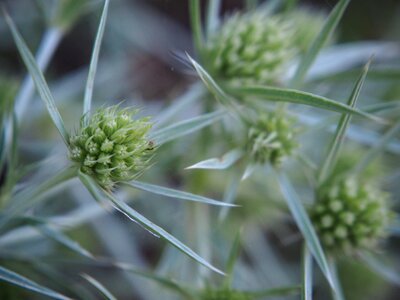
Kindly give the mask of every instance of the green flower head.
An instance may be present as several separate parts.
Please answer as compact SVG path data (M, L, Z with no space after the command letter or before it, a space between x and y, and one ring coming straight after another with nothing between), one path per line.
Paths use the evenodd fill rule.
M209 39L205 58L208 68L212 75L228 82L233 85L250 84L268 85L269 84L279 84L289 62L297 52L292 43L294 32L290 22L286 22L279 16L272 16L261 10L242 14L236 14L228 18L222 25L219 31Z
M388 195L375 187L369 182L362 184L353 178L348 178L330 186L322 189L315 204L311 210L311 218L319 235L321 242L327 250L335 254L353 254L359 250L366 249L372 249L376 247L380 239L387 235L386 229L391 219L391 211L388 204Z
M295 136L297 132L295 128L295 119L287 117L284 113L277 111L262 114L249 128L247 132L247 138L246 149L252 160L258 164L264 164L268 162L274 165L278 165L281 164L285 157L290 156L298 146L297 142L295 140Z
M92 115L86 126L81 121L81 127L76 133L70 137L70 157L74 162L78 163L82 172L95 178L98 183L105 189L111 189L117 182L126 181L133 179L145 169L150 159L154 149L153 142L148 140L146 136L152 125L149 121L149 118L144 118L133 120L132 118L138 111L128 108L120 109L118 105L106 108L101 108Z

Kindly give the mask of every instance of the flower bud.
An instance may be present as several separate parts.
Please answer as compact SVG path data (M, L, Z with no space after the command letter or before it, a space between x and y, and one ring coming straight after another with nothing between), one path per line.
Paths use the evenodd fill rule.
M388 195L374 187L369 183L362 184L352 178L350 179L342 180L329 187L327 185L319 192L319 197L311 210L311 218L323 245L328 251L338 254L342 253L351 254L359 250L366 249L372 249L377 246L380 239L386 236L386 229L389 223L391 216L391 212L388 205Z
M290 22L284 21L281 17L268 15L263 11L256 11L243 14L236 14L228 18L222 25L221 29L208 41L205 58L205 62L212 75L227 81L233 85L239 85L243 84L254 85L264 85L279 84L280 80L285 72L287 65L296 53L296 49L292 45L294 31Z
M294 138L297 132L294 126L295 124L295 119L288 116L281 112L277 111L262 114L255 123L249 126L246 145L247 151L254 163L263 164L269 162L274 165L278 165L281 164L285 157L290 156L298 145Z
M118 182L131 180L137 176L146 166L152 155L154 148L153 142L148 140L146 136L152 125L147 118L143 118L134 120L132 118L138 111L130 109L121 109L117 106L107 107L100 109L92 115L87 125L81 124L81 128L73 135L70 138L70 159L79 164L82 172L91 176L104 188L109 190Z

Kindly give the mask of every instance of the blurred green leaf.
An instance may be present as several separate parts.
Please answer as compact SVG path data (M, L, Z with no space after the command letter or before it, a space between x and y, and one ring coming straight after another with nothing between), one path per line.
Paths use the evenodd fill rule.
M67 300L71 299L50 289L40 285L12 271L0 266L0 280L6 281L10 283L21 287L38 293L44 295L48 296L54 299Z
M107 16L109 3L109 0L105 0L105 2L97 33L92 53L91 60L89 68L87 82L85 88L83 108L83 115L84 125L87 125L88 120L90 112L93 92L94 81L97 68L98 61L100 50L101 45L104 33Z
M116 300L117 298L112 295L111 292L108 291L107 288L105 288L103 284L102 284L94 278L90 276L87 274L82 274L81 276L85 279L92 285L103 295L105 299L110 300Z
M207 7L206 29L207 38L208 40L217 29L219 24L219 14L221 6L221 0L208 0Z
M342 145L345 137L346 131L351 119L351 114L343 114L340 119L338 124L333 138L328 148L328 153L325 159L324 159L318 175L318 181L321 185L329 176L331 171L335 165ZM368 71L371 60L366 65L361 75L355 85L350 96L347 104L354 109L359 96Z
M69 30L69 29L77 20L81 16L88 10L89 6L89 0L58 0L58 8L54 18L54 24L58 27L65 31Z
M201 55L202 50L204 41L204 36L201 21L200 1L198 0L190 0L189 5L190 19L191 27L193 34L193 41L198 55Z
M10 203L9 207L4 210L4 214L0 220L0 228L7 224L10 221L17 215L34 206L38 204L42 200L44 195L49 192L56 187L68 181L76 176L76 169L71 167L63 170L57 174L40 184L34 187L28 187L23 190L15 195Z
M400 274L398 270L393 269L393 265L389 265L389 264L382 261L376 256L372 254L363 252L361 256L363 262L373 271L379 275L386 280L398 286L400 286Z
M333 276L334 283L336 287L336 289L332 291L332 296L334 300L343 300L345 299L340 282L339 276L338 275L336 263L334 260L335 259L330 259L329 264L332 276Z
M62 232L45 225L39 225L35 226L41 233L50 238L61 244L82 256L89 258L94 258L92 254L87 250L84 248L77 242L71 239L66 235Z
M35 83L37 89L46 107L53 122L57 128L65 144L68 146L69 137L68 133L65 128L64 123L55 104L54 100L43 75L36 63L36 62L32 54L23 40L14 23L8 14L5 11L5 18L9 27L10 27L14 40L17 46L19 52L31 76Z
M80 172L79 173L79 177L84 185L85 185L94 198L98 201L103 201L105 196L112 203L115 209L119 211L131 220L135 222L152 233L156 235L161 237L174 246L179 250L187 255L199 263L212 270L217 273L224 275L224 273L218 269L213 266L202 258L191 249L185 245L173 236L157 225L153 223L142 215L136 211L124 202L117 199L110 193L103 190L96 184L92 178Z
M221 119L225 115L225 111L219 110L221 111L217 111L199 116L191 119L182 121L172 125L157 130L150 133L149 139L154 141L157 146L161 145L167 142L195 132Z
M240 229L236 234L229 253L228 259L226 265L226 275L224 279L224 287L229 288L230 288L232 284L234 267L240 254L241 233Z
M200 203L213 205L222 206L234 207L236 205L214 200L209 198L190 193L177 190L156 185L154 185L138 181L133 180L128 183L124 183L125 186L127 186L144 191L168 197L173 198L190 201L198 202Z
M323 273L328 281L333 290L336 290L332 275L330 270L326 256L322 248L317 235L308 215L290 182L283 173L278 173L277 176L279 185L283 195L287 203L293 217L306 242L308 248L314 257L320 268Z
M311 300L312 298L313 278L312 257L311 253L306 245L304 245L303 254L303 262L302 260L303 268L303 274L302 279L303 277L302 296L302 300Z
M304 78L312 64L322 48L333 32L337 26L347 6L350 2L350 0L340 0L336 5L328 17L325 23L320 32L316 37L310 46L308 50L302 58L293 77L290 82L289 86L297 88L302 84Z

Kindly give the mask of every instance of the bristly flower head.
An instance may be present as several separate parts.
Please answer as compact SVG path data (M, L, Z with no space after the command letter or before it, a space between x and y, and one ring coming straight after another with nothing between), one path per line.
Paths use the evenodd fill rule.
M383 192L378 189L370 182L362 184L354 178L347 178L324 188L320 192L317 200L311 211L311 218L323 244L326 249L334 254L346 254L350 255L355 253L359 250L367 249L372 249L376 247L380 239L384 238L387 234L386 230L391 218L391 211L388 204L388 194Z
M73 161L78 163L82 172L91 176L104 188L109 190L118 182L131 180L137 176L147 165L150 159L154 149L153 142L148 140L146 136L152 125L149 121L149 118L144 118L133 120L132 118L138 111L128 108L120 109L118 105L106 108L101 108L92 115L86 126L81 121L81 127L76 134L71 136L70 141L70 157Z
M287 65L296 53L296 51L292 44L294 31L290 22L286 22L280 16L272 16L261 10L242 14L236 14L230 17L223 23L221 28L216 34L212 36L208 42L205 58L205 63L213 76L228 81L231 85L250 84L257 84L262 85L275 84L279 84Z
M265 113L259 116L255 123L250 126L247 132L247 138L246 149L254 163L260 164L264 164L268 162L275 166L281 164L285 157L290 156L298 146L295 137L297 130L295 127L295 119L288 116L280 111Z

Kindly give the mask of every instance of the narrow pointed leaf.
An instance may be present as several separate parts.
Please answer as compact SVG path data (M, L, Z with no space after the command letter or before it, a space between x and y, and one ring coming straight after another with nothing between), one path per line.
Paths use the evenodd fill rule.
M85 279L92 285L103 295L105 299L110 300L116 300L117 298L112 295L104 286L104 285L99 282L99 281L92 277L87 274L82 274L81 276Z
M256 164L250 163L250 164L246 166L245 170L241 178L241 181L243 181L250 177L254 172L256 170L257 166Z
M370 269L379 275L386 280L398 286L400 286L400 274L398 270L393 269L393 267L388 264L381 261L375 256L371 254L367 253L363 253L361 256L362 259Z
M52 228L48 226L42 225L38 225L40 226L36 226L36 227L41 233L54 240L75 252L85 257L92 258L93 258L93 255L79 244L79 243L73 240L67 236L63 233Z
M153 223L135 210L124 202L117 199L111 194L99 188L92 178L80 172L79 176L83 184L87 187L89 191L92 195L97 201L101 201L105 198L111 202L115 209L119 211L131 220L139 224L144 228L151 232L155 235L161 237L174 246L179 250L187 255L199 263L212 270L217 273L224 275L224 273L210 264L191 249L169 233L157 225Z
M288 89L271 87L257 86L247 86L249 87L230 88L229 90L233 95L244 96L254 96L268 100L266 101L283 102L305 105L341 113L348 113L368 118L380 123L386 123L382 119L357 109L351 107L347 105L325 97L293 89ZM245 101L251 101L250 99Z
M318 180L321 185L325 180L326 180L330 173L336 163L339 153L345 137L346 131L351 119L351 114L343 114L340 119L335 132L333 139L328 148L329 150L327 157L324 160L318 175ZM350 96L347 104L351 107L354 108L361 91L364 82L368 71L371 60L366 65L360 77L356 83Z
M320 51L337 26L344 12L350 1L351 0L340 0L336 5L328 17L325 23L320 32L316 37L312 43L310 47L301 60L299 65L289 85L296 88L302 84L303 80L309 69L315 60Z
M68 146L68 133L65 128L64 123L58 110L55 104L55 102L47 84L44 77L37 64L32 54L25 43L12 20L9 15L5 12L5 18L7 23L11 30L13 38L17 46L19 52L31 76L35 83L37 89L44 103L53 122L57 128L65 144Z
M226 276L224 279L224 285L226 288L230 288L232 284L233 274L235 264L240 254L241 231L242 230L239 230L236 235L230 250L228 258L226 265Z
M331 258L329 262L329 264L332 276L336 289L334 290L332 290L332 296L334 300L345 300L344 294L341 286L339 276L337 270L337 266L333 258Z
M170 141L181 137L195 132L203 128L212 124L220 119L224 116L225 112L223 111L217 111L210 113L206 114L187 120L180 122L158 130L153 132L149 135L149 139L153 140L158 146Z
M205 197L186 192L181 191L156 185L146 183L138 181L133 180L128 183L124 183L124 185L138 189L144 191L168 197L173 198L184 200L197 202L207 204L221 206L226 206L233 207L237 205L226 203Z
M263 297L278 297L289 296L299 294L301 290L301 286L299 285L295 285L291 286L287 286L275 288L268 289L261 291L253 291L243 292L243 294L247 295L256 299L260 299L259 298L263 299Z
M305 246L303 250L303 279L302 296L302 300L312 300L312 289L313 277L312 270L313 272L312 265L312 256L307 246Z
M98 61L100 50L102 40L104 33L107 16L109 3L109 0L105 0L105 2L97 33L94 46L92 53L87 81L85 89L83 109L84 124L88 124L87 123L89 117L89 113L91 109L91 105L93 92L94 81L97 68Z
M12 271L0 266L0 280L2 280L21 287L38 293L44 295L48 296L54 299L66 300L71 298L69 298L50 289L38 284L27 278Z
M280 188L290 210L292 215L304 238L308 248L312 254L320 268L323 273L327 279L333 289L335 290L335 286L325 253L324 252L319 241L318 237L306 211L296 193L292 185L286 177L286 176L281 173L280 172L277 176Z
M235 100L222 89L205 69L198 63L188 55L187 55L190 62L195 69L198 75L212 95L223 105L233 113L238 116L243 116L243 110L239 108Z
M214 169L221 170L226 169L233 165L236 162L243 156L243 152L237 149L233 149L235 150L230 151L222 156L221 158L213 158L202 161L195 164L186 168L187 169Z

